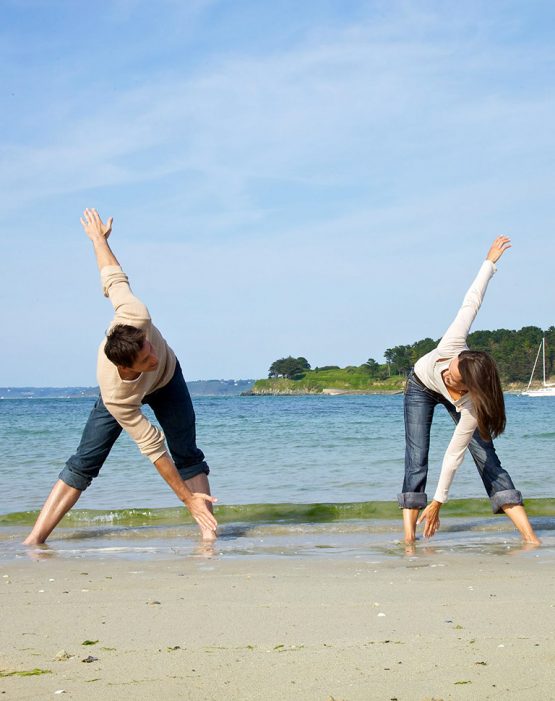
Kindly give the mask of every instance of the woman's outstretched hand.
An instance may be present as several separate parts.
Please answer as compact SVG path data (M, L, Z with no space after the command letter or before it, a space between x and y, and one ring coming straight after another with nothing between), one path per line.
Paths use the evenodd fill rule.
M434 500L423 510L417 521L417 525L419 525L424 521L426 521L423 533L424 537L429 538L435 535L440 525L439 513L442 505L440 502Z
M490 261L495 264L507 249L511 247L510 239L505 236L498 236L494 241L487 254L486 259Z

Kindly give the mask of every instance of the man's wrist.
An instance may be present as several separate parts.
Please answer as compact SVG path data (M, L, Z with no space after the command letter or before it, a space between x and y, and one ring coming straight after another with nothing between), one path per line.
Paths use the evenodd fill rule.
M185 488L187 492L183 491L179 496L180 500L184 503L185 506L189 507L193 497L193 493L187 488Z

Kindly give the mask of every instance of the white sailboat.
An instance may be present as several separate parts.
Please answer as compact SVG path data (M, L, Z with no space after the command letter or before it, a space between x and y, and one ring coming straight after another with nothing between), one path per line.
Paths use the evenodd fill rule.
M525 396L536 397L555 397L555 383L546 383L545 341L545 337L544 336L540 344L527 388L521 394ZM539 358L540 352L542 352L543 362L543 385L541 388L533 390L530 389L537 363Z

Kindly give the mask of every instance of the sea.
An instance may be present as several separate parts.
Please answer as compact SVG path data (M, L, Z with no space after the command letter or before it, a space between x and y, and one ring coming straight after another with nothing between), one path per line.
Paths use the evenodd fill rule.
M43 546L29 549L21 545L65 461L74 452L95 399L91 397L0 399L0 560L34 557L108 558L225 557L406 557L401 539L401 523L395 495L401 490L404 467L403 395L312 396L202 396L193 398L197 420L197 439L209 465L211 490L218 499L215 514L220 524L218 540L210 545L200 543L195 525L156 471L125 433L120 437L99 476ZM542 557L555 557L555 399L525 397L509 394L505 396L508 421L506 432L496 442L497 453L523 496L533 524L543 542ZM493 516L479 476L469 455L456 474L449 501L442 510L442 526L435 538L425 542L427 548L494 555L521 549L520 538L505 516ZM445 449L453 432L453 423L441 406L437 408L432 430L428 494L433 495Z

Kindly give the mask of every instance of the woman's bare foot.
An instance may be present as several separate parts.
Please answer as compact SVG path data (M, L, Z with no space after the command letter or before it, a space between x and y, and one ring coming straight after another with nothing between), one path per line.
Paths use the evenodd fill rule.
M411 509L403 508L403 515L404 543L407 545L413 545L416 539L416 523L419 510L417 509Z
M539 547L542 543L542 541L534 534L531 535L527 537L523 537L523 543L528 546L535 547Z
M509 518L520 533L523 541L532 545L537 546L541 545L541 542L536 535L532 526L529 521L527 514L523 505L505 505L501 507L505 513Z

